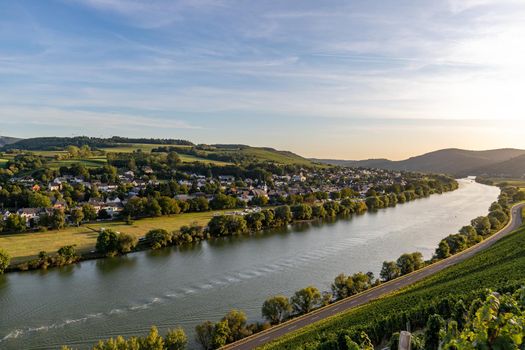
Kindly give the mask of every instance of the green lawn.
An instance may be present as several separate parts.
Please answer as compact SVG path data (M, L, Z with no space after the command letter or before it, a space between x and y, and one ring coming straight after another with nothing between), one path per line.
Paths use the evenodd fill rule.
M343 329L365 328L375 322L387 316L402 313L420 305L428 306L431 302L449 296L462 296L473 291L489 288L495 289L511 284L520 284L525 282L525 226L521 229L502 239L492 247L463 262L449 268L420 282L360 307L311 325L260 348L265 350L298 349L304 349L308 344L315 345L323 338Z
M206 225L216 212L203 212L201 213L188 213L171 216L166 216L155 218L148 218L135 221L133 225L128 225L121 221L96 223L86 225L79 227L71 227L58 231L49 231L45 232L31 233L0 235L0 248L4 249L12 256L14 264L37 256L40 251L54 252L64 245L69 245L74 244L80 252L86 252L94 249L98 233L96 231L102 228L109 228L119 232L124 232L139 237L144 236L149 230L160 228L165 229L170 231L179 229L182 226L196 222L201 225Z

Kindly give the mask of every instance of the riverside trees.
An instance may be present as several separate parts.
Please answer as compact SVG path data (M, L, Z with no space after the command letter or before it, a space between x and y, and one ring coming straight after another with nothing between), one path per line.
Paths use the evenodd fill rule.
M0 275L1 273L2 275L9 265L10 261L10 257L8 253L5 251L1 249L0 250Z

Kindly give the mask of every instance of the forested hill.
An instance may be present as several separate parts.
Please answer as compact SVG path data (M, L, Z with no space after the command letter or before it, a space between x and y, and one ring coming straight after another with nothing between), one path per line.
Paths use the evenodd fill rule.
M315 161L342 166L355 167L371 167L398 170L416 171L436 173L444 173L456 176L478 175L499 176L520 177L525 174L525 150L505 148L507 149L500 149L481 151L474 151L458 149L444 149L409 158L401 161L392 161L385 159L372 159L359 161L331 160L316 159Z
M51 157L64 157L68 147L73 146L77 147L88 146L92 151L101 151L96 154L92 154L91 158L96 158L96 161L105 163L105 153L128 153L138 150L148 153L176 152L181 158L183 162L188 163L197 161L221 165L264 162L277 163L287 165L314 166L313 162L294 153L287 151L282 151L267 147L255 147L239 144L195 144L189 141L177 139L128 138L115 136L110 138L102 138L80 136L76 137L42 137L13 140L17 142L0 145L0 152L15 154L26 151L34 152Z
M122 144L148 144L171 145L194 145L189 141L184 140L166 139L138 138L128 138L115 136L110 138L101 138L82 136L76 137L40 137L24 139L3 146L4 150L14 149L29 150L57 150L71 145L79 147L85 145L93 148L116 147Z
M0 136L0 147L1 147L5 145L11 144L21 140L22 139L17 138L4 136Z

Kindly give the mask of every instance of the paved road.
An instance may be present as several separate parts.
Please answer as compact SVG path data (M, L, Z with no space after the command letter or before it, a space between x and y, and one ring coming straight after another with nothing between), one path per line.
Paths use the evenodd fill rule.
M221 349L247 350L255 348L318 321L335 315L366 303L383 295L402 288L421 280L446 268L471 257L477 253L489 247L504 236L520 227L522 223L521 209L525 204L521 204L513 207L511 221L504 229L476 245L458 254L422 269L389 282L384 283L377 287L345 299L300 317L291 320L280 325L228 345Z

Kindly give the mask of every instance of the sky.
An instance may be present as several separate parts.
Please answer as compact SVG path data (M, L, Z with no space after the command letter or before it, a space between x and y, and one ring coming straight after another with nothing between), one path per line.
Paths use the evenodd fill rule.
M442 148L487 149L505 147L525 148L525 20L525 0L415 0L411 1L291 0L0 0L0 135L23 137L75 135L149 137L187 139L197 143L240 143L289 150L308 157L347 159L385 158L400 159Z

